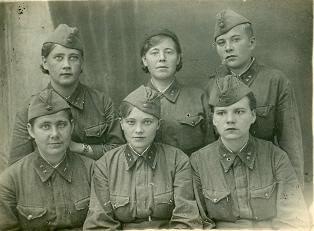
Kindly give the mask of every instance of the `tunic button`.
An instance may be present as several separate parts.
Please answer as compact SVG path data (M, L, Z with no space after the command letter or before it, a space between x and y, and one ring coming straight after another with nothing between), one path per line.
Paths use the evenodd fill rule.
M255 220L258 220L258 217L256 215Z
M40 164L40 168L43 168L45 166L41 165Z
M195 124L195 122L193 120L192 123L193 127Z
M246 159L249 160L250 158L250 156L247 156Z
M43 173L47 173L47 170L43 170Z
M270 195L267 193L265 193L265 197L268 197Z
M28 215L27 219L30 220L34 217L32 215Z
M232 159L228 157L228 158L225 159L228 161L230 161Z
M212 200L216 203L218 200L219 199L215 198Z

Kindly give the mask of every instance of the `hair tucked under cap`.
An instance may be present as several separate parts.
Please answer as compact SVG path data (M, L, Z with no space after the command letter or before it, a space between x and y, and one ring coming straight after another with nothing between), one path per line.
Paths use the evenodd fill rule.
M75 27L69 27L68 25L64 24L60 24L55 30L55 31L50 34L43 44L48 43L55 43L63 46L68 48L75 49L82 51L83 51L83 47L81 41L80 42L79 30Z
M51 89L44 89L44 90L37 94L32 97L28 108L28 122L33 119L42 116L56 113L62 110L69 109L70 109L70 107L66 101L59 95L54 91Z
M217 37L226 33L234 27L241 24L250 23L251 25L251 23L248 19L241 15L231 10L227 9L220 12L216 15L216 21L215 28L214 39L215 41Z
M231 105L237 102L250 93L252 93L252 90L246 85L236 77L232 75L228 75L226 76L221 78L217 78L216 82L211 91L210 96L209 105L214 106L223 107Z
M152 115L158 118L160 118L161 107L160 102L160 94L156 91L148 87L146 87L142 85L134 91L129 94L123 101L128 103L132 105L140 110L144 112Z

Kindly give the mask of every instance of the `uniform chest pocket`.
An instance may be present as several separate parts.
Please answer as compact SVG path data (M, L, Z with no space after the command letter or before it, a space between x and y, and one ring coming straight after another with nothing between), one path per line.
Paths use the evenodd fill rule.
M17 207L16 206L19 216L20 223L22 228L27 229L32 229L42 227L46 222L45 214L47 213L47 209L44 207L25 206L23 205L18 204Z
M103 122L105 123L103 123L90 127L84 129L86 137L90 137L90 138L94 137L98 137L98 138L102 136L107 129L108 126L107 123Z
M230 192L226 191L217 191L213 190L203 189L203 193L205 200L206 205L208 214L210 218L212 218L216 220L235 221L237 219L233 216L232 211L232 206L230 198Z
M265 106L261 106L256 108L256 115L260 117L264 118L268 116L273 107L273 105L267 105Z
M262 188L256 189L250 191L251 197L251 205L253 212L254 218L257 220L261 220L270 218L276 216L276 187L276 183L272 183L272 184Z
M154 195L154 211L153 216L163 219L167 219L171 217L172 216L172 212L174 208L174 198L173 191L169 191L169 192L162 193L160 194Z
M187 113L184 117L178 120L182 125L186 125L188 126L195 127L203 121L204 117L201 115L192 115L189 113Z
M74 202L74 210L68 212L71 218L71 221L73 225L79 226L83 225L83 223L86 218L89 206L90 198L91 197L87 197Z
M117 219L123 222L129 222L133 219L132 216L130 209L130 201L129 196L111 195L110 194L110 199L111 203L114 213L115 217L119 218Z
M275 119L273 111L273 105L268 105L264 106L261 106L256 108L256 113L257 119L256 117L256 122L252 125L250 130L253 135L263 139L270 140L272 140L274 132L275 127L275 123L274 121Z

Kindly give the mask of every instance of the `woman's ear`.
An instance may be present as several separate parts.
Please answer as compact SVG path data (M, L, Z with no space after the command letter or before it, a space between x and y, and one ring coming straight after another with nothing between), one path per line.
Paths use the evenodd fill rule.
M34 133L33 132L32 125L29 123L27 123L27 129L29 134L33 139L34 137Z

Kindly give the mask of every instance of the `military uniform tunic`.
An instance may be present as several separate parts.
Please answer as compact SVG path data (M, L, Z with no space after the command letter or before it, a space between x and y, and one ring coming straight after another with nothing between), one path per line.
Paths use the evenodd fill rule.
M206 93L200 89L184 86L175 80L169 88L162 94L161 103L161 128L157 131L156 140L158 142L165 143L176 147L182 150L188 155L209 143L215 141L213 125L211 121L209 121L208 104ZM156 90L157 90L152 84L150 80L147 85L148 86Z
M65 230L74 229L81 230L88 210L90 194L90 184L94 161L90 159L68 151L64 160L55 168L45 161L37 150L7 168L0 176L0 230Z
M295 94L290 82L282 72L278 70L269 68L263 65L259 64L254 60L250 67L242 74L237 77L251 88L256 98L257 102L256 114L257 116L255 124L252 125L250 131L256 137L270 141L276 144L286 152L296 172L300 182L303 186L304 174L304 165L302 141L302 136ZM222 66L217 70L216 74L210 77L208 88L208 94L215 83L215 79L231 74L231 72L226 66Z
M294 170L286 153L270 142L259 139L251 136L248 142L239 153L234 153L228 150L223 144L221 139L211 144L192 154L190 161L192 166L194 191L201 215L203 219L212 225L212 221L216 223L217 228L228 228L237 229L244 228L248 229L255 228L275 228L304 229L309 228L309 218L306 205Z
M72 134L72 141L80 143L85 143L90 145L94 153L91 158L96 159L100 158L105 152L114 147L114 144L120 144L125 143L119 123L115 115L113 104L110 98L100 91L90 88L80 83L69 99L65 99L68 103L70 105L74 120L74 130ZM28 133L27 128L27 114L29 99L24 107L17 113L12 137L10 154L9 155L9 165L20 159L34 150L34 145L31 138ZM49 83L48 88L52 88Z
M183 152L176 148L165 144L153 143L151 147L141 156L132 151L128 145L123 145L108 152L96 162L92 185L90 208L87 218L84 224L84 230L103 230L157 228L201 228L201 221L193 192L191 174L191 170L188 158Z

